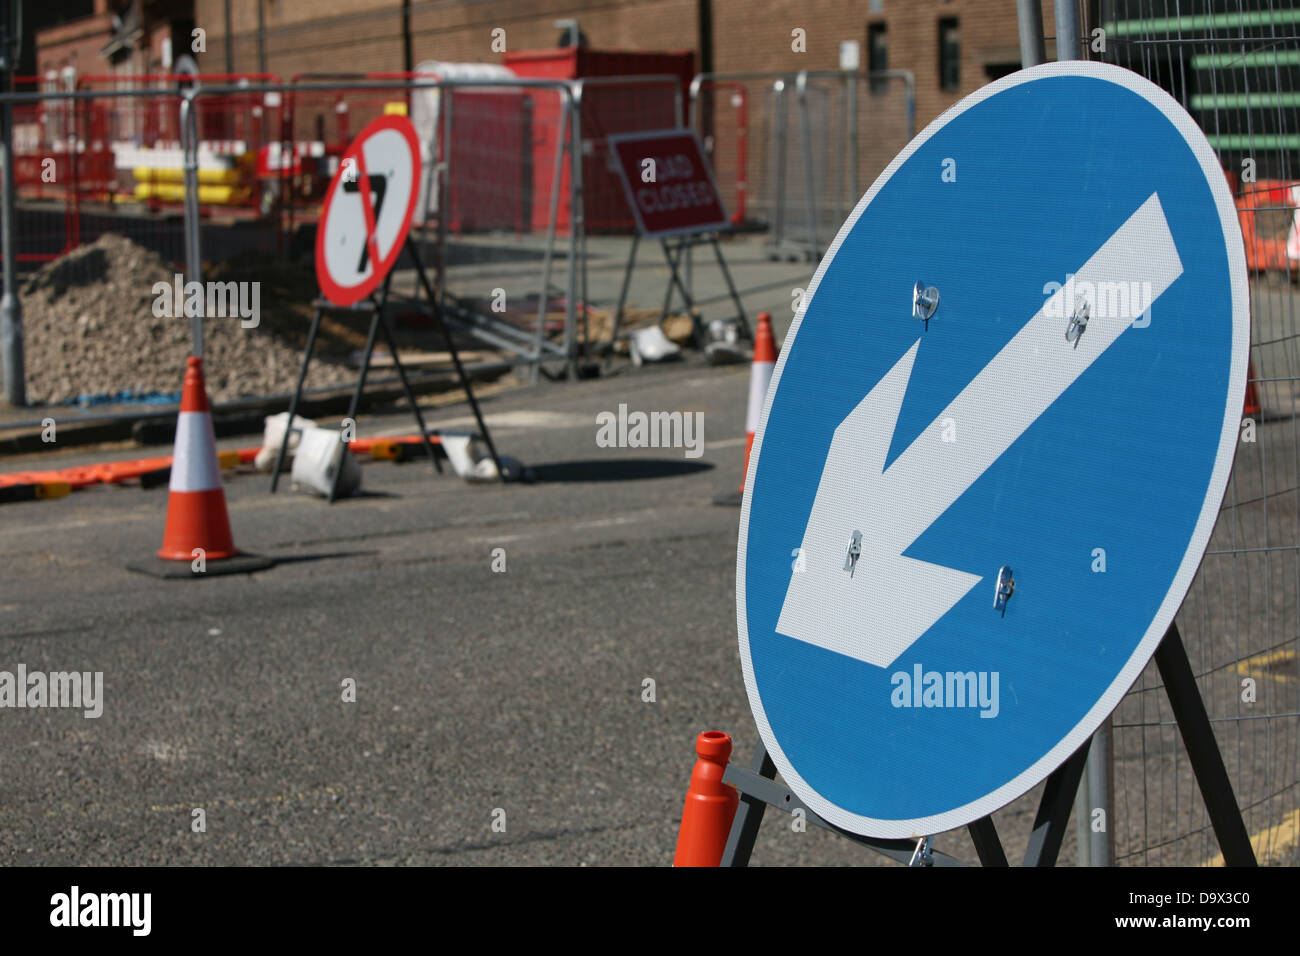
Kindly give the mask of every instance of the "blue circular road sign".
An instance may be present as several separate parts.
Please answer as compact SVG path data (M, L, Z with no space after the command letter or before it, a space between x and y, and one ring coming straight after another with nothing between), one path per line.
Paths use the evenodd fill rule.
M1246 262L1233 199L1212 149L1193 121L1169 95L1134 73L1103 64L1062 61L1013 74L960 101L911 142L862 198L823 260L779 357L752 454L741 517L737 565L738 642L748 695L761 737L786 782L814 812L851 832L885 838L926 835L967 824L1011 801L1048 775L1091 735L1138 677L1181 604L1204 553L1231 470L1245 392L1249 327Z

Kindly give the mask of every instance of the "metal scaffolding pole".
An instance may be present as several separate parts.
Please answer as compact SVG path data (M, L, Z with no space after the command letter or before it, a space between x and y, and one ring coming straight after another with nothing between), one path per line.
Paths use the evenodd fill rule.
M1046 59L1042 14L1039 0L1017 0L1017 4L1022 68L1026 68L1043 63Z
M3 130L0 136L0 163L3 167L3 200L0 204L0 233L3 245L3 296L0 300L0 363L3 367L5 400L13 406L26 406L22 308L16 285L14 229L15 183L13 163L13 103L5 102L2 113ZM13 80L19 43L18 28L18 2L6 3L0 39L0 67L3 71L5 92L13 92Z
M1078 0L1055 0L1056 46L1058 60L1072 60L1081 59L1080 14Z

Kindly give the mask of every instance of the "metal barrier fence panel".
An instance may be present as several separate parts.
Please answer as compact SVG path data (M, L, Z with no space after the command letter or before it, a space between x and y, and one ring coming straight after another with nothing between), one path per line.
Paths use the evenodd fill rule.
M44 262L108 232L121 233L175 262L183 258L183 231L176 217L181 216L183 191L178 89L179 75L77 75L68 73L50 75L20 86L20 90L49 92L74 91L90 95L76 100L55 99L19 104L16 109L17 238L19 262ZM259 215L258 161L279 127L278 99L236 91L199 100L200 200L205 216L252 220ZM241 86L274 78L272 75L204 76L204 82ZM244 236L237 245L258 245Z
M38 102L18 105L13 110L14 123L13 142L15 185L20 201L15 207L14 235L17 246L16 260L20 265L48 261L78 245L73 193L76 180L76 158L79 151L84 152L84 142L73 135L75 114L73 104L65 102ZM62 89L65 81L59 74L52 72L45 77L20 77L15 79L15 90L20 92L55 91Z
M623 133L674 128L684 125L683 99L685 94L677 76L657 77L594 77L581 80L581 118L585 228L590 233L631 233L635 226L608 142L609 137Z
M480 339L519 358L562 357L567 353L571 293L567 272L556 267L572 239L573 196L570 153L569 97L558 84L551 87L495 84L477 86L472 84L437 90L430 116L418 102L413 115L432 164L426 170L421 221L438 229L437 260L443 276L444 302L448 315Z
M767 232L771 254L815 258L823 253L864 192L913 135L914 96L910 74L901 73L806 72L798 73L701 74L692 86L691 120L704 141L734 222L738 227Z
M1249 265L1252 318L1251 378L1234 472L1207 555L1177 619L1260 863L1279 865L1300 864L1300 675L1297 671L1297 594L1300 590L1300 318L1300 299L1295 282L1300 259L1300 113L1300 12L1281 0L1173 4L1158 0L1106 0L1084 36L1089 56L1131 68L1169 91L1196 119L1215 148L1236 197ZM1218 848L1153 663L1114 713L1115 856L1120 864L1193 864L1216 861Z

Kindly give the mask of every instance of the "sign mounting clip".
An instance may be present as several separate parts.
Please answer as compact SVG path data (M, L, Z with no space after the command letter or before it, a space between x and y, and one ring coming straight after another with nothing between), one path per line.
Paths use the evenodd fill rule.
M919 281L914 285L912 307L913 317L918 320L923 321L927 331L929 321L937 309L939 301L939 290L933 286L926 287L923 282Z
M919 839L916 848L908 865L912 867L920 866L925 867L929 867L933 866L932 844L935 836L931 835Z
M851 578L855 572L856 564L861 554L862 533L856 529L852 534L845 561L844 570L849 571Z
M1090 315L1088 302L1081 298L1076 304L1074 313L1067 327L1065 334L1066 342L1073 342L1073 347L1077 348L1079 340L1086 329Z
M994 609L999 610L1004 618L1007 604L1015 589L1015 584L1012 569L1004 564L999 571L997 578L995 596Z

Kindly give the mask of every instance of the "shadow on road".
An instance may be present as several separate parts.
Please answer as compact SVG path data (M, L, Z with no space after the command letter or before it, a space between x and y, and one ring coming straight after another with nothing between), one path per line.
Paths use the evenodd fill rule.
M316 553L286 556L274 556L273 561L276 566L288 564L325 560L373 556L379 554L379 550L361 550L359 551L349 551L325 553Z
M698 461L663 459L596 459L535 465L532 469L535 482L588 482L621 481L674 477L706 471L715 467L710 463Z

